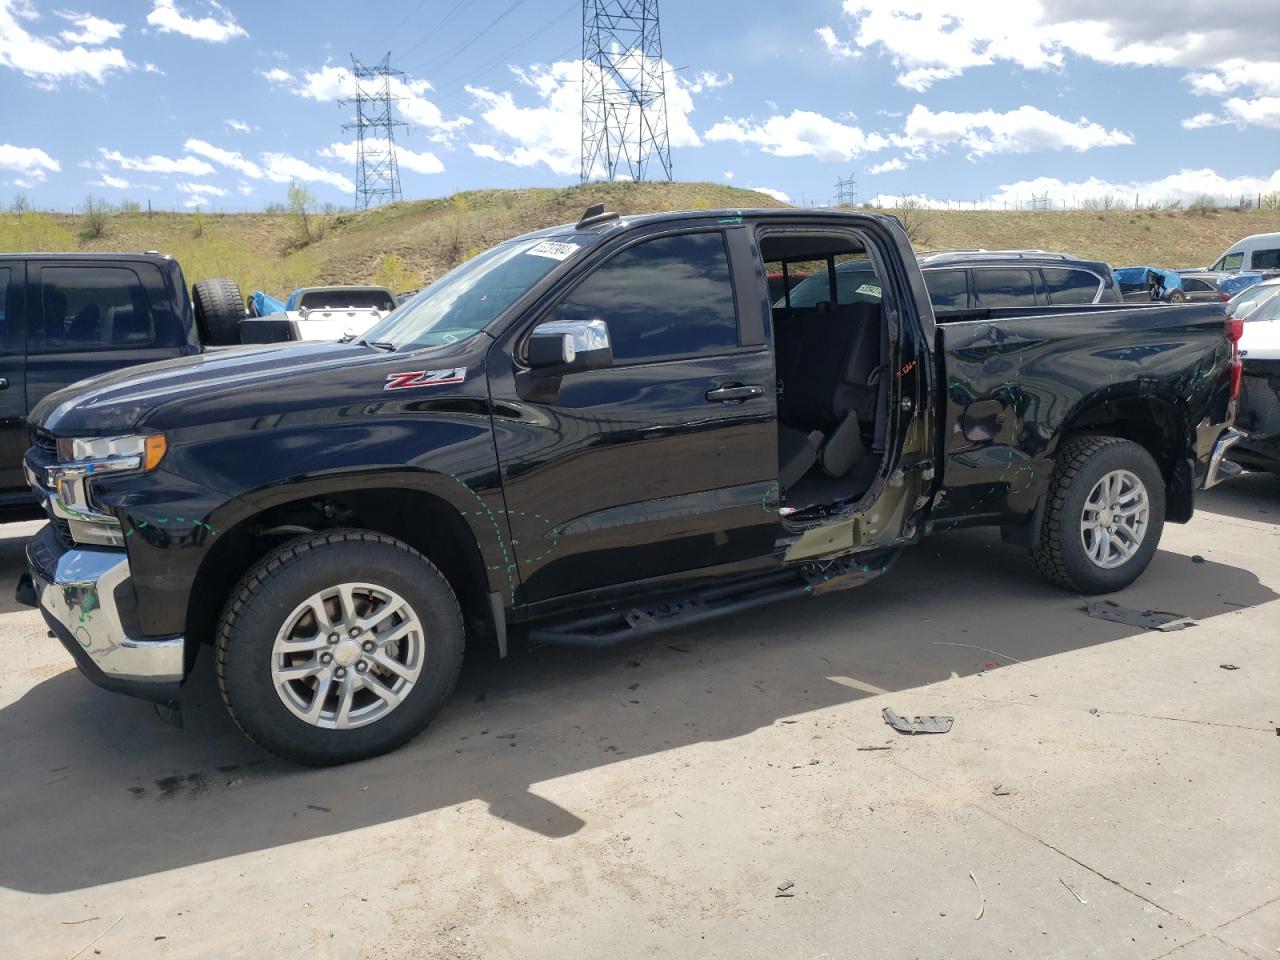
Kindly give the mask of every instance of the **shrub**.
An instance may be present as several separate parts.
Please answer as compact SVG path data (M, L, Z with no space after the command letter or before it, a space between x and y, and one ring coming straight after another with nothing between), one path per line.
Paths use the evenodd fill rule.
M1217 211L1217 205L1215 200L1212 196L1205 194L1201 194L1195 198L1187 208L1188 213L1200 216L1206 216Z
M384 253L381 258L373 276L374 283L388 288L396 293L418 288L422 282L419 274L411 269L401 256L395 253Z
M108 217L111 212L111 207L105 200L89 195L86 199L82 211L86 235L92 238L99 238L104 235Z

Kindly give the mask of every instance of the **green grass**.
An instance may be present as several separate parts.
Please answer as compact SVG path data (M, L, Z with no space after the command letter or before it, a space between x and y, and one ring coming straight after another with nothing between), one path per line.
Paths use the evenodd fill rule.
M394 276L406 286L424 285L473 254L514 235L577 219L591 202L625 214L667 210L780 206L766 195L721 185L698 183L599 183L580 187L473 191L439 199L399 203L360 213L320 218L324 234L306 243L301 223L286 214L241 214L113 213L102 237L88 237L82 217L71 214L0 215L0 251L160 251L178 258L189 281L228 275L247 293L258 288L280 296L303 284L372 282L380 267L395 263ZM1058 250L1119 265L1144 264L1178 267L1208 265L1235 240L1252 233L1280 231L1280 211L1222 211L1202 215L1185 211L971 212L927 212L918 246L922 251L960 247L1035 247Z

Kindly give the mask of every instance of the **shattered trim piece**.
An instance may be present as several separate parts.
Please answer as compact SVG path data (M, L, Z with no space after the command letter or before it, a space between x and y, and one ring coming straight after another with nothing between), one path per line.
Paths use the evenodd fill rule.
M917 716L909 720L899 715L891 708L886 707L881 711L885 722L899 732L910 735L921 734L943 734L949 732L952 727L953 717L933 716Z
M1164 632L1171 632L1198 625L1198 621L1193 618L1174 613L1148 610L1144 611L1123 607L1111 601L1088 601L1084 609L1088 615L1095 618L1126 625Z

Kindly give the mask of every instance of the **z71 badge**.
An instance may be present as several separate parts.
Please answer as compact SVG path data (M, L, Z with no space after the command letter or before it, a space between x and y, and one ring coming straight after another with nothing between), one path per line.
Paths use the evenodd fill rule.
M397 390L439 386L449 384L459 384L464 382L466 374L465 368L453 368L442 370L415 371L396 373L388 375L383 390Z

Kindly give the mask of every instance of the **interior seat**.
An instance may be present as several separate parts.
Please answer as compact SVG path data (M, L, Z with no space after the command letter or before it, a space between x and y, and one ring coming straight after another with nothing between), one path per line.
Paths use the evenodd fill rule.
M819 460L826 474L839 478L866 456L861 423L875 423L881 367L881 305L862 302L847 305L820 304L811 311L791 311L779 337L778 367L783 389L780 419L780 481L786 487L786 476L800 477ZM819 434L818 449L813 449L813 433Z

